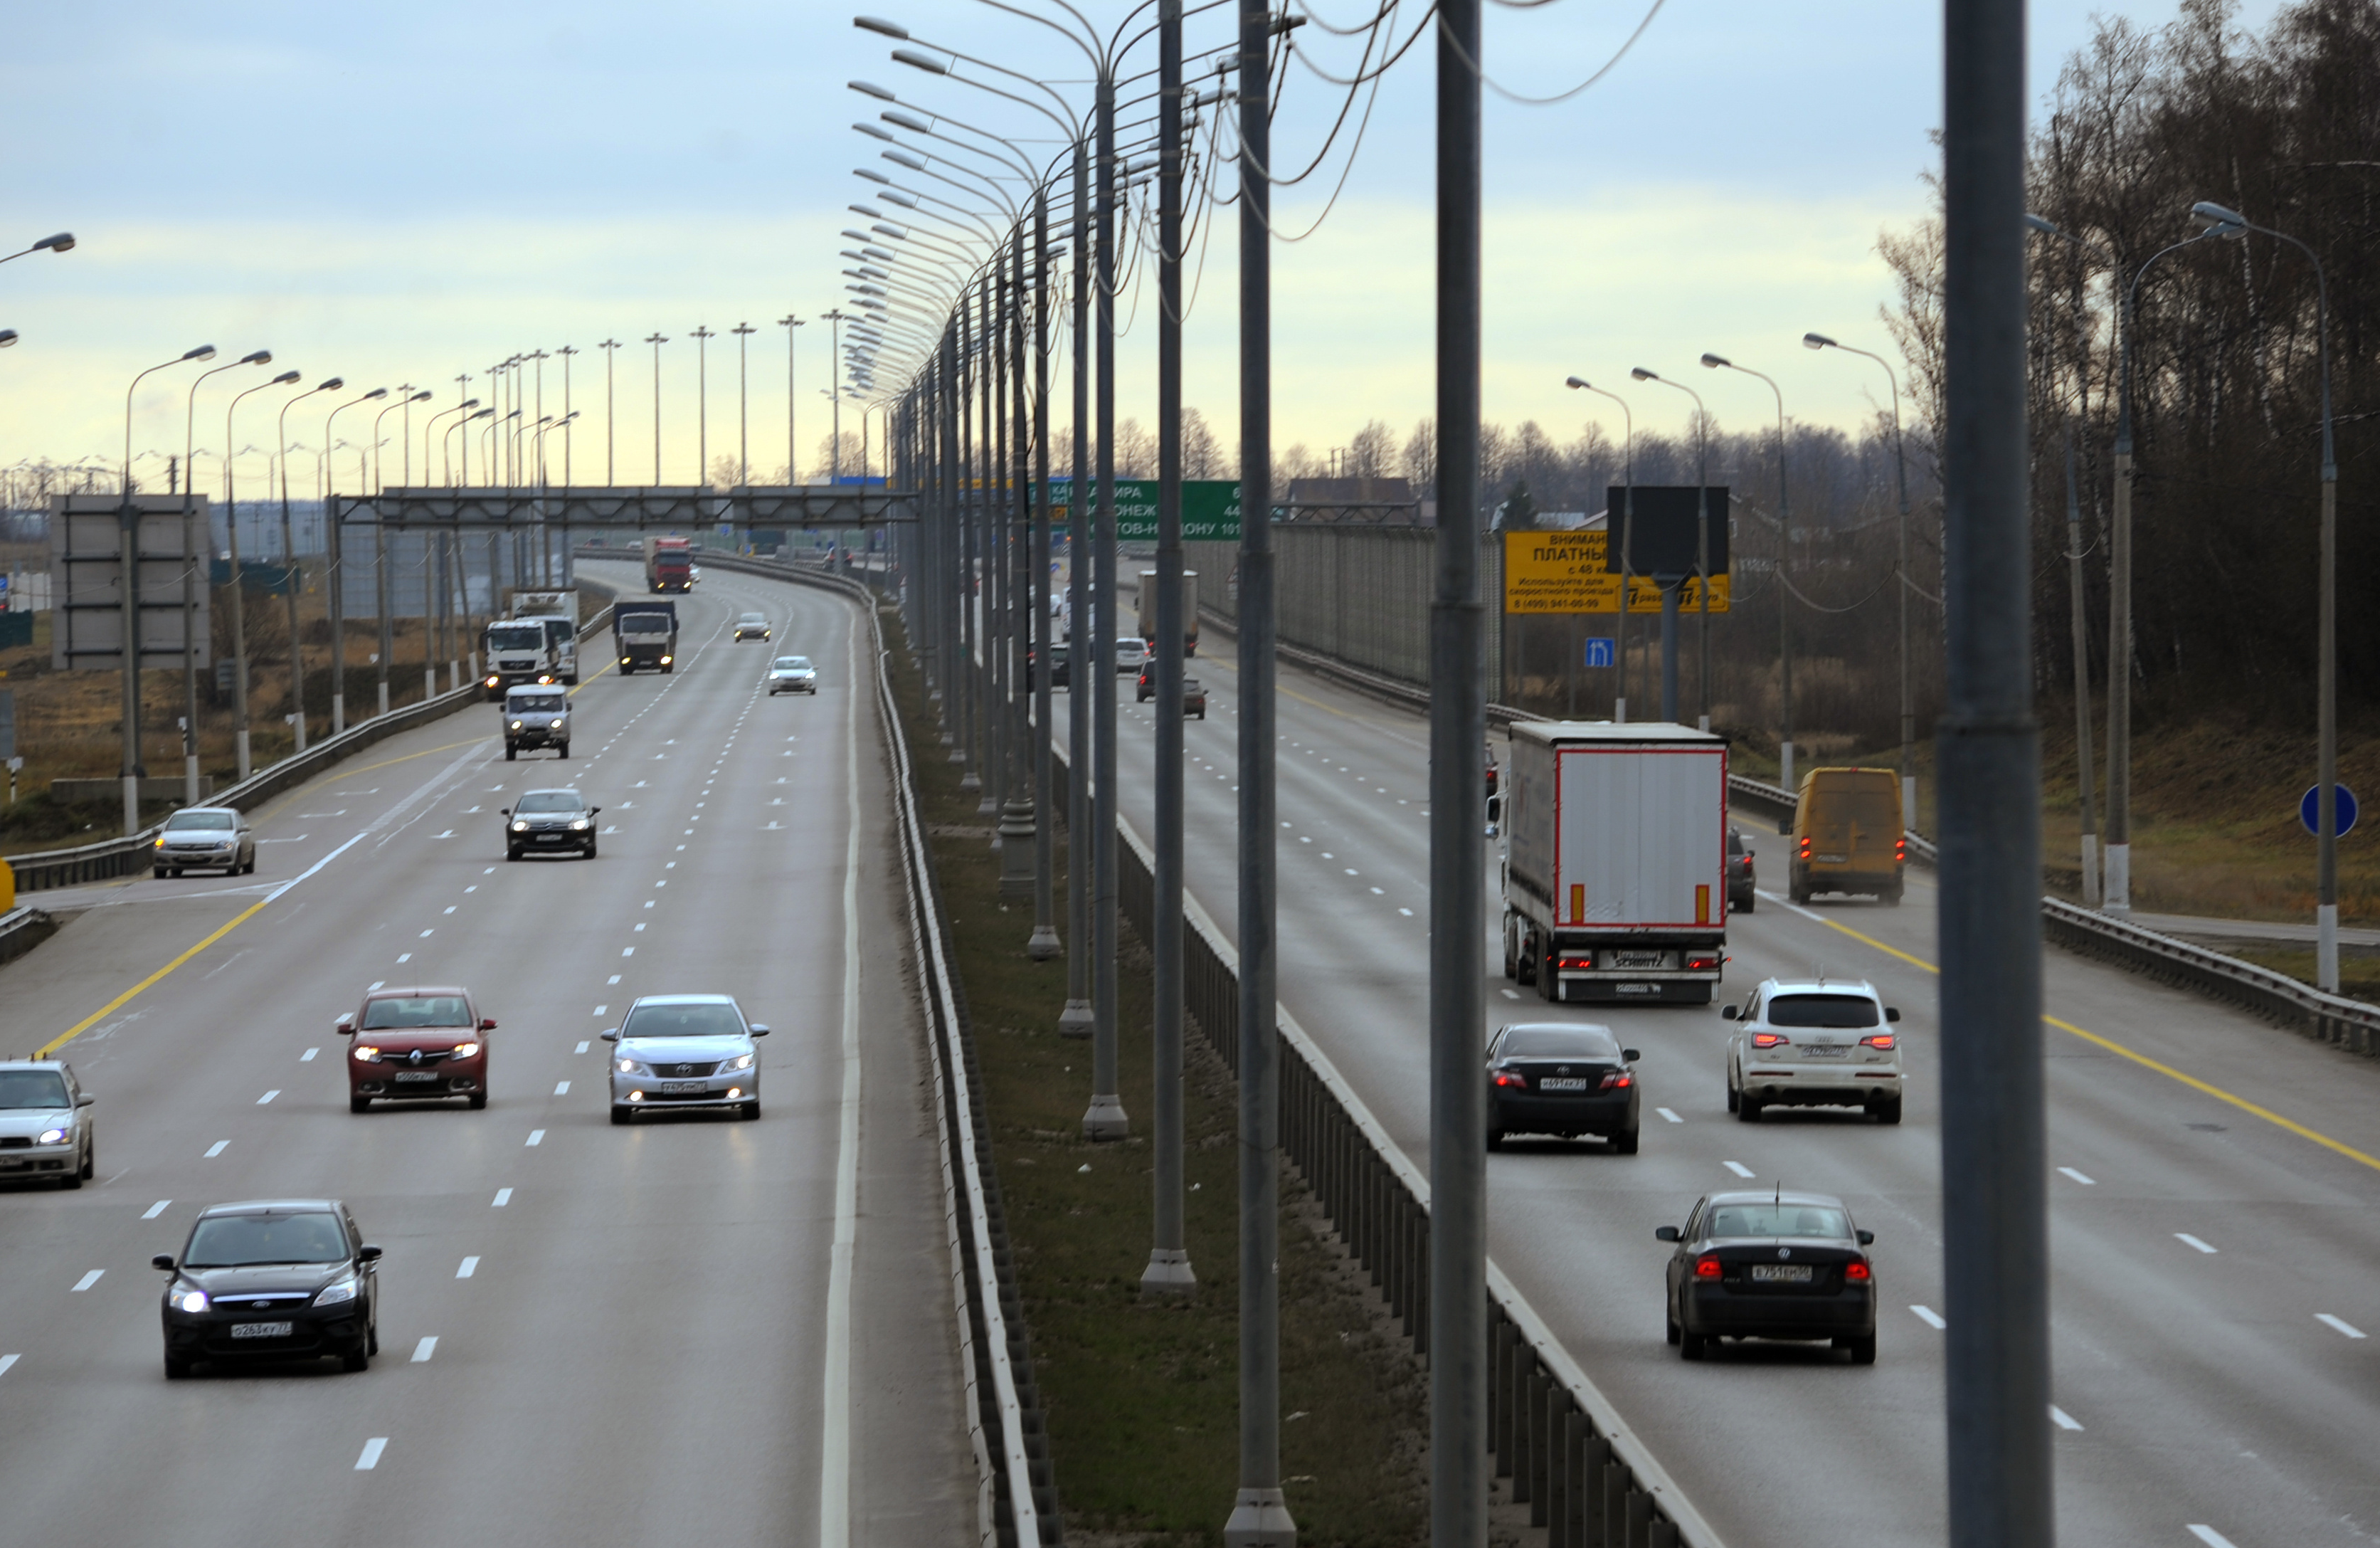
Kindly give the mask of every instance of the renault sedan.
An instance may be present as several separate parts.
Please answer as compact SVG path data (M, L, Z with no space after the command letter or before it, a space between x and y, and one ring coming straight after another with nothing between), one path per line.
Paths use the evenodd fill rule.
M179 877L185 870L216 869L227 875L254 872L257 845L246 816L232 808L185 808L168 817L152 843L152 871L155 878Z
M1683 1226L1660 1226L1656 1238L1676 1244L1667 1270L1667 1337L1686 1360L1703 1359L1713 1339L1824 1340L1862 1366L1874 1363L1877 1343L1875 1270L1864 1249L1875 1240L1873 1232L1857 1229L1841 1200L1823 1194L1772 1190L1715 1193L1695 1203Z
M215 1205L200 1213L180 1256L156 1255L152 1265L167 1276L163 1306L165 1375L176 1380L188 1376L197 1364L337 1358L347 1371L363 1371L377 1350L378 1247L364 1242L349 1211L337 1200L314 1199L246 1201Z
M60 1060L12 1060L0 1063L0 1180L55 1181L64 1189L76 1189L95 1175L95 1140L91 1121L85 1112L94 1099L80 1089L70 1067Z
M416 1101L463 1098L473 1111L485 1108L488 1100L490 1055L486 1033L496 1030L496 1020L480 1014L468 991L457 986L381 988L368 993L358 1012L340 1016L334 1027L339 1036L354 1040L346 1061L351 1113L365 1113L375 1100Z
M734 998L721 994L648 995L634 1002L621 1027L601 1032L602 1041L613 1044L610 1082L611 1117L613 1124L630 1124L639 1111L671 1108L726 1109L747 1120L760 1116L759 1072L755 1039L768 1034L767 1025L747 1022Z
M1540 1023L1503 1026L1491 1037L1487 1056L1487 1144L1490 1151L1500 1148L1508 1133L1535 1133L1564 1138L1593 1137L1607 1140L1615 1154L1635 1154L1639 1147L1640 1091L1633 1067L1639 1055L1635 1049L1623 1049L1610 1028L1592 1024Z

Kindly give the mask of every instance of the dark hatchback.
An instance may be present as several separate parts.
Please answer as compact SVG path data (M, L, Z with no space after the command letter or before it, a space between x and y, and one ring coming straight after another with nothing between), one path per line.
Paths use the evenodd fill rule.
M1876 1303L1874 1270L1865 1250L1875 1234L1856 1228L1841 1200L1819 1193L1746 1192L1712 1193L1695 1204L1684 1226L1661 1226L1655 1235L1676 1245L1667 1270L1666 1301L1668 1339L1686 1359L1703 1359L1713 1338L1826 1340L1858 1364L1872 1364L1876 1359Z
M1747 912L1755 911L1756 907L1756 879L1754 850L1745 841L1740 829L1730 824L1727 838L1726 874L1729 892L1729 908L1732 910Z
M587 805L577 790L563 788L525 791L516 806L499 810L506 821L506 860L516 861L530 853L577 853L591 860L598 856L598 832L594 820L602 809Z
M162 1310L165 1373L170 1380L188 1376L197 1364L339 1359L347 1371L363 1371L377 1350L377 1266L382 1249L365 1242L345 1204L332 1200L276 1200L219 1204L200 1213L179 1259L159 1254L152 1263L168 1275Z
M1589 1024L1512 1024L1500 1029L1490 1040L1487 1058L1487 1146L1498 1150L1509 1133L1530 1133L1566 1137L1594 1136L1607 1139L1617 1154L1635 1154L1639 1147L1640 1091L1633 1067L1638 1051L1622 1048L1609 1028Z

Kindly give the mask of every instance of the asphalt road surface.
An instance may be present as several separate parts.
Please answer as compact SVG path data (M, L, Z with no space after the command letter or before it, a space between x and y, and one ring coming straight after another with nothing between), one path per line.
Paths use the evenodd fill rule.
M494 707L474 707L373 748L264 810L256 877L137 881L37 900L79 912L53 940L0 972L0 1048L18 1054L57 1040L97 1101L97 1186L0 1186L0 1542L64 1544L951 1543L973 1538L975 1509L935 1140L917 1017L901 977L906 941L863 617L850 602L810 588L719 573L681 602L681 666L673 676L594 674L574 695L574 758L504 760ZM231 1199L325 1195L346 1199L383 1259L380 1355L366 1373L332 1363L165 1382L152 1254L178 1253L198 1209ZM639 993L728 991L773 1032L761 1042L763 1118L678 1114L617 1129L607 1121L604 1030ZM496 1019L488 1109L440 1104L349 1115L334 1019L373 984L464 983ZM504 860L499 810L524 789L566 783L601 805L601 859ZM765 662L778 651L809 654L822 669L817 698L765 697ZM748 607L778 623L775 641L732 643L724 625Z
M1931 873L1912 867L1903 907L1838 899L1796 908L1781 897L1785 840L1746 817L1766 887L1755 912L1731 918L1725 997L1739 1002L1763 977L1813 972L1870 979L1906 1016L1907 1115L1897 1128L1828 1109L1773 1111L1748 1127L1725 1111L1725 1030L1717 1007L1553 1006L1495 975L1480 986L1488 1027L1524 1018L1605 1022L1645 1054L1643 1153L1621 1159L1592 1142L1512 1140L1490 1163L1488 1249L1727 1542L1767 1548L1944 1541L1946 1519L1935 889ZM2050 1171L2058 1515L2067 1544L2348 1544L2380 1530L2380 1474L2369 1441L2380 1426L2380 1067L2187 993L2052 950L2047 960ZM1418 1166L1427 1163L1427 728L1423 720L1299 671L1284 670L1279 709L1281 996ZM1661 1225L1678 1225L1703 1192L1774 1183L1839 1194L1874 1232L1881 1298L1878 1364L1861 1370L1817 1347L1728 1346L1689 1365L1663 1339ZM1209 717L1186 725L1186 885L1223 930L1235 936L1235 641L1211 629L1191 668L1209 691ZM1123 811L1145 839L1151 834L1152 713L1119 677ZM1492 901L1488 970L1500 972Z

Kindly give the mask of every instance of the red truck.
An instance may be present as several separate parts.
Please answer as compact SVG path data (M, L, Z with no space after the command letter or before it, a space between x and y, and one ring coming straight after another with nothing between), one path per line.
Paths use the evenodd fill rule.
M689 591L691 587L694 551L691 540L682 536L649 536L643 540L646 579L650 592Z

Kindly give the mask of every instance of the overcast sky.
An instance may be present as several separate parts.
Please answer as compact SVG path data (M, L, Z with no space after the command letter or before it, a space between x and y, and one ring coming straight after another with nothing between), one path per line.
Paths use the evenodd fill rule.
M887 40L852 28L849 7L809 0L341 6L91 0L9 8L13 90L0 104L1 252L70 228L80 245L0 267L0 323L23 335L0 359L0 461L122 457L125 389L136 372L202 342L350 386L428 386L442 409L505 356L570 345L577 481L604 475L604 338L617 338L616 463L623 482L652 476L653 332L661 332L663 479L691 482L697 468L696 325L709 325L709 450L733 454L738 434L735 324L751 323L750 460L763 473L786 458L785 314L812 318L844 299L839 235L881 147L849 128L882 108L845 88L854 78L1052 152L1045 123L997 98L890 62ZM1877 313L1890 294L1876 236L1922 217L1940 95L1938 7L1911 0L1670 0L1603 81L1559 106L1519 106L1492 95L1487 117L1487 414L1570 438L1602 405L1560 386L1572 372L1623 391L1644 428L1677 430L1690 407L1682 394L1625 383L1632 364L1686 380L1727 423L1767 422L1775 404L1756 381L1694 369L1706 348L1777 375L1794 420L1849 426L1882 401L1882 374L1857 360L1798 347L1811 328L1890 354ZM1407 432L1431 403L1431 49L1426 41L1390 72L1329 218L1275 253L1276 445L1342 446L1370 418ZM1650 0L1560 0L1536 9L1490 8L1485 64L1497 83L1524 95L1563 91L1602 67L1644 18ZM1059 38L976 0L858 0L928 40L995 60L1085 101L1082 60ZM1198 250L1184 395L1228 437L1236 420L1235 216ZM1310 159L1345 93L1292 64L1275 148L1284 172ZM189 366L151 376L133 406L135 452L179 450ZM1128 313L1119 413L1154 422L1154 284ZM806 474L827 425L825 323L799 330L799 451ZM2034 10L2034 95L2089 34L2093 9L2046 3ZM209 381L197 410L203 487L219 487L224 405L254 368ZM1308 182L1277 196L1276 226L1295 235L1321 216L1343 163L1334 154ZM1320 68L1342 74L1354 55L1315 24L1296 35ZM1229 6L1191 18L1192 51L1229 43ZM237 442L268 446L273 393L242 408ZM290 415L292 440L319 446L327 394ZM2172 6L2119 0L2095 9L2161 26ZM1305 0L1327 23L1366 13L1366 0ZM546 361L546 412L560 412L562 360ZM1108 28L1123 18L1119 0L1080 0ZM362 409L339 421L336 440L368 439ZM2241 19L2261 26L2273 0L2252 0Z

